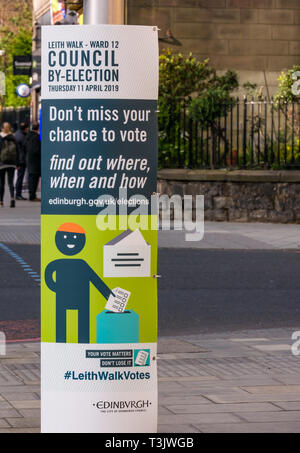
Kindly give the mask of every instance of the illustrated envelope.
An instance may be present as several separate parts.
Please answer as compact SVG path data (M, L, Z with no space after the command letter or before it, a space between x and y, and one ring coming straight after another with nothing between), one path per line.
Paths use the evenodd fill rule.
M149 277L151 272L151 245L146 242L142 234L138 229L134 231L128 229L106 244L104 245L103 258L103 277Z

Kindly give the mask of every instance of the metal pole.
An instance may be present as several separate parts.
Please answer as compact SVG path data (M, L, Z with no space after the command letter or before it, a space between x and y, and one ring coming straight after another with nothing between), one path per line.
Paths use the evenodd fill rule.
M97 24L124 24L124 0L84 0L83 17L83 22L90 25Z

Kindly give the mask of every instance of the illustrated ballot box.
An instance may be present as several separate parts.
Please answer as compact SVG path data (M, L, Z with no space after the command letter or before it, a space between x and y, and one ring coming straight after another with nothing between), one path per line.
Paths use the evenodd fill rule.
M96 322L96 339L97 343L139 343L139 315L132 310L126 310L120 313L116 313L108 310L105 310L97 315Z

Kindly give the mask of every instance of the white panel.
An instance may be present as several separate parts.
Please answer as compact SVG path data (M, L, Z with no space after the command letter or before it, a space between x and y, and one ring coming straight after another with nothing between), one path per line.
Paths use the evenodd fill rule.
M106 25L82 25L78 26L42 26L42 99L87 99L91 98L118 99L142 99L155 100L158 96L158 48L157 27L141 26ZM95 80L94 70L100 75L99 70L109 71L118 70L119 81L106 81L99 82L85 80L91 76ZM91 66L81 65L81 54L89 54L92 61L95 50L95 60L96 64L102 59L101 65L89 64ZM70 64L71 54L75 59L77 52L79 59L79 64L75 67ZM109 47L97 48L92 48L91 42L102 42ZM49 71L62 71L54 74L55 78L53 82L49 82ZM99 86L103 91L85 91L94 85ZM112 67L111 54L114 49L114 61L118 66ZM66 90L73 86L75 87L74 91L54 91L57 89ZM78 91L78 85L84 85L84 91ZM105 62L106 50L110 61ZM113 49L113 43L118 42L118 47ZM56 64L52 67L49 66L49 57L51 64ZM80 77L83 77L82 81L78 81ZM74 48L67 47L73 44ZM66 78L70 76L70 82Z

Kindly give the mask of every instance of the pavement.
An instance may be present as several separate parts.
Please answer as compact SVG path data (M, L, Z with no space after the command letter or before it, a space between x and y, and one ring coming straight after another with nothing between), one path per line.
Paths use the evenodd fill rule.
M159 433L300 433L300 357L292 354L293 332L300 330L300 326L288 327L225 332L175 336L161 336L158 342L159 414L158 429ZM0 433L38 433L40 429L40 399L39 342L19 341L7 344L6 356L0 357ZM268 251L273 250L298 250L300 246L299 225L220 223L207 222L205 226L204 241L185 243L183 231L159 231L159 247L167 249L182 249L255 250ZM0 212L0 243L11 244L39 244L39 203L18 202L16 209L2 208Z
M259 331L234 332L221 335L201 335L160 338L158 350L158 398L159 406L158 433L300 433L300 356L294 356L291 351L293 329L268 329ZM7 344L7 355L0 358L0 433L40 433L40 371L39 343L34 342Z
M245 223L233 222L205 222L204 233L204 238L200 241L196 241L186 242L186 230L178 231L175 230L158 232L158 244L160 248L210 249L227 250L281 250L300 249L300 225L296 224ZM0 209L0 242L22 244L40 244L40 203L25 201L16 201L16 208L8 208L9 201L6 199L6 206Z

